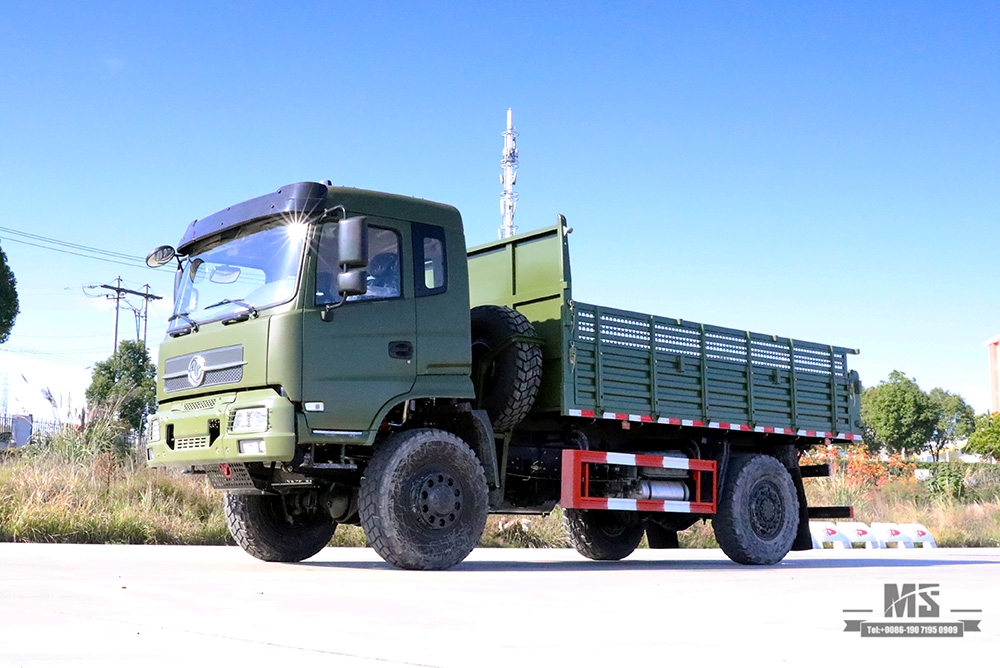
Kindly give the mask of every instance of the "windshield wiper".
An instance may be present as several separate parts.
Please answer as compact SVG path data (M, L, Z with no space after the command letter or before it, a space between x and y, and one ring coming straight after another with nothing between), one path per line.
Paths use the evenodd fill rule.
M186 327L179 328L175 330L168 330L168 334L173 337L189 334L193 332L197 332L199 327L198 323L194 320L190 318L188 313L180 313L172 315L168 320L168 323L182 318L187 323Z
M240 314L249 316L243 320L250 318L251 317L255 318L258 317L258 311L253 305L241 299L224 299L206 307L202 310L208 310L217 307L229 304L233 304L244 307L248 310L248 314Z

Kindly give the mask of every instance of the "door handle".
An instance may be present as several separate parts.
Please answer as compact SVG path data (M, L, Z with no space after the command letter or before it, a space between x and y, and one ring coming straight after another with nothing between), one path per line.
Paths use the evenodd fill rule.
M414 349L412 342L408 341L394 341L389 343L388 352L390 358L397 359L411 359L413 355Z

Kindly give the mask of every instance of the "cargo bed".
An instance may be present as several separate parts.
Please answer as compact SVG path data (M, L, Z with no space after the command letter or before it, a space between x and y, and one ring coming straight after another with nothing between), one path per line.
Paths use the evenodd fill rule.
M562 216L556 226L469 249L471 305L494 304L510 306L525 314L533 323L543 343L544 364L542 386L534 412L577 417L780 434L845 441L860 441L860 382L856 373L849 370L847 356L856 350L581 303L573 301L566 222Z

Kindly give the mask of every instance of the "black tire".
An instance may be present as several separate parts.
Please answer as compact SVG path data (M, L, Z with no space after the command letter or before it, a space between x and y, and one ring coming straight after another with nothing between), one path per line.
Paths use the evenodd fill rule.
M770 565L781 561L791 548L797 533L799 521L799 505L795 485L787 469L776 458L760 454L736 454L730 458L718 503L718 511L712 522L716 539L725 554L735 562L750 565Z
M541 383L542 367L542 352L537 344L522 342L511 344L498 354L480 375L482 362L488 354L502 345L512 336L536 337L536 333L532 325L524 315L511 308L485 304L472 309L471 318L473 377L480 406L489 416L495 431L508 431L518 424L527 416L534 404Z
M645 529L643 520L637 513L624 511L566 509L564 513L564 526L571 544L581 555L594 560L620 560L631 554L638 546L643 536Z
M246 495L227 493L224 503L225 519L231 535L246 552L259 559L270 562L298 562L313 556L326 546L334 534L337 524L321 506L310 512L295 512L290 514L288 500L279 495Z
M369 542L378 554L389 563L401 568L415 570L437 570L449 568L461 562L478 543L485 526L488 508L487 485L483 468L470 447L457 436L437 429L415 429L394 435L378 448L369 463L361 482L359 512L362 526Z

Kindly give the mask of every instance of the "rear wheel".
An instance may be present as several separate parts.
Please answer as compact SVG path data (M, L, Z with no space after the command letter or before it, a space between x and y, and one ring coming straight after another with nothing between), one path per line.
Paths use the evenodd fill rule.
M315 493L290 494L285 496L273 495L246 495L226 494L224 505L226 523L234 539L249 554L261 560L275 562L297 562L313 556L328 544L334 533L337 525L318 503Z
M450 568L463 560L479 542L487 517L487 486L483 469L476 456L466 443L453 434L438 429L415 429L394 435L378 448L368 465L361 483L359 506L360 519L368 540L377 553L389 563L404 569L431 570Z
M628 556L638 547L645 530L644 523L638 513L622 511L566 509L564 513L564 525L571 544L581 555L594 560L620 560Z
M799 503L794 483L787 469L776 458L760 454L737 454L730 458L719 500L718 512L713 519L713 527L716 539L725 554L738 564L769 565L779 562L791 548L797 533L799 518Z

